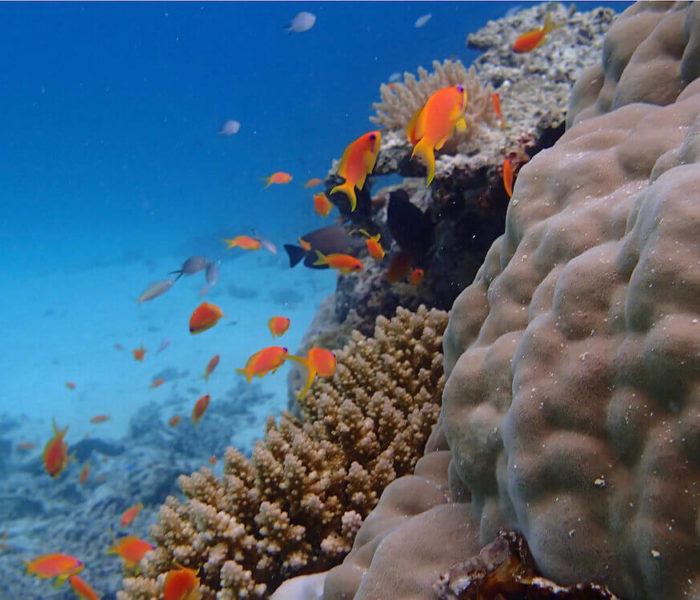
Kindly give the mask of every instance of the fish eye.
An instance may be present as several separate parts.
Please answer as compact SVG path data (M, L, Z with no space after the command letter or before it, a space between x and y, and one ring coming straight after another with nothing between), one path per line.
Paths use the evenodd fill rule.
M373 141L376 139L376 135L373 133L371 133L369 137L370 140Z
M464 92L464 87L461 85L457 85L457 89L460 93Z

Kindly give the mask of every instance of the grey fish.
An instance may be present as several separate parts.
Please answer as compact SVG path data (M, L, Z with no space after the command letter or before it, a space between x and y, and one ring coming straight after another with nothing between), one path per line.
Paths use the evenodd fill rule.
M192 275L206 268L207 264L211 261L204 257L195 256L187 259L182 265L181 269L170 272L172 274L177 273L176 281L183 275Z
M287 32L304 32L310 30L314 26L317 16L310 12L302 11L296 15L286 29Z
M205 274L206 282L209 287L211 287L217 284L219 279L219 272L218 268L214 262L209 262L206 267Z
M170 278L167 279L151 283L141 295L136 299L139 304L153 299L163 294L169 290L177 279Z
M221 129L218 133L220 135L224 135L228 136L235 135L239 131L241 126L240 122L233 120L227 120L223 125Z
M269 240L258 235L256 231L254 230L252 231L254 239L260 242L263 247L267 250L273 254L277 254L277 249L274 243Z

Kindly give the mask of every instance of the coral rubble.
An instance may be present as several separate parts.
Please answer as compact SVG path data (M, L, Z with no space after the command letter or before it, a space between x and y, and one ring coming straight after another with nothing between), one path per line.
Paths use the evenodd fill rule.
M303 422L285 412L278 423L269 418L264 441L256 443L251 461L230 447L226 453L223 478L219 479L207 468L178 480L187 500L183 503L169 496L151 533L159 547L142 560L142 576L126 578L120 600L152 598L162 587L163 575L175 562L199 570L203 599L265 598L289 576L322 571L340 562L351 547L355 534L387 485L397 477L412 471L439 413L443 385L441 345L448 314L420 307L416 313L400 308L393 319L378 318L373 339L354 332L350 342L337 353L338 367L332 380L317 379L299 403Z

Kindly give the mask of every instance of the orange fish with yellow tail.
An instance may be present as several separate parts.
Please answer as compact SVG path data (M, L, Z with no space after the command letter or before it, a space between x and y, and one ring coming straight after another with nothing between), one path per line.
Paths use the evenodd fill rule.
M251 356L248 360L245 367L236 369L236 372L244 375L250 384L253 376L257 376L261 378L269 372L274 373L284 362L284 357L288 352L287 348L278 346L271 346L262 349Z
M204 302L192 313L189 323L189 332L194 335L202 332L215 326L220 319L225 316L220 308L216 305Z
M364 267L362 262L357 258L347 254L342 254L338 253L325 255L316 249L317 259L312 265L327 265L332 268L339 270L341 273L346 274L363 270Z
M332 209L334 205L330 201L324 193L320 193L313 196L314 204L314 209L317 214L322 217L327 217Z
M221 241L227 244L227 249L230 249L234 247L240 247L241 249L253 251L261 248L262 244L260 240L246 235L240 235L233 238L227 239L221 239Z
M467 104L467 93L464 85L456 85L437 90L429 97L424 106L416 111L407 126L406 131L407 137L414 147L411 157L418 155L427 169L427 186L432 182L435 172L435 160L434 151L442 148L455 129L463 132L466 128L466 122L464 116Z
M99 596L91 586L83 579L78 575L71 575L68 580L72 588L81 600L100 600Z
M143 508L143 504L140 502L126 509L122 516L120 520L120 527L126 527L130 525L138 515Z
M363 229L359 229L358 232L367 237L366 244L370 256L376 260L381 260L385 257L385 252L379 241L380 237L379 233L373 236L370 233Z
M546 35L553 30L564 24L562 23L552 23L550 10L547 10L545 21L542 27L527 32L519 36L514 43L512 48L514 52L519 53L529 52L539 47L544 43Z
M58 577L53 587L59 587L65 582L67 578L81 571L84 567L83 562L72 556L61 553L53 553L39 556L29 561L25 560L24 562L27 569L27 574L34 574L39 578L44 579Z
M220 355L217 354L212 357L205 368L205 372L203 377L206 381L214 370L215 370L219 363L220 359Z
M282 335L286 332L289 327L290 323L290 319L286 317L278 316L272 316L268 321L268 328L270 329L273 339Z
M280 171L274 173L270 176L265 178L260 178L266 182L265 188L266 188L273 184L287 184L292 180L292 176L288 173Z
M46 472L53 478L58 476L71 460L71 456L67 455L67 443L63 439L68 429L68 425L64 430L59 431L54 418L52 422L54 432L54 436L48 441L44 448L42 456Z
M186 567L179 566L179 568L168 571L165 578L163 590L164 592L164 600L200 600L202 595L199 589L199 578L194 570Z
M337 365L337 359L334 353L324 349L316 347L312 347L308 352L305 358L292 355L287 355L285 358L296 362L305 366L308 373L306 382L297 396L297 400L303 397L309 389L314 379L317 374L322 377L332 377L336 371Z
M193 408L192 415L192 421L195 427L200 420L207 409L211 398L210 394L205 394L197 400Z
M347 146L342 156L338 169L337 174L345 179L343 183L331 189L330 193L343 192L349 200L351 213L355 210L357 202L355 187L359 190L363 188L367 175L371 173L375 166L381 141L381 131L375 130L363 135Z
M512 164L509 158L506 158L504 161L502 171L502 177L505 191L510 199L513 192L512 188L513 184L513 169Z
M154 549L154 546L134 535L129 535L114 541L113 546L107 552L107 554L116 554L120 556L125 568L138 570L138 564L146 553Z

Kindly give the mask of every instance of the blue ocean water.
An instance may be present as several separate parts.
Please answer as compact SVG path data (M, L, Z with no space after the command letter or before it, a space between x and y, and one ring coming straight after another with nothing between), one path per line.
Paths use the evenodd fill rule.
M0 355L5 371L0 410L4 422L28 417L25 428L0 432L13 445L25 439L41 447L51 433L51 417L71 427L72 444L91 431L87 418L98 412L113 415L102 431L118 437L142 406L155 399L173 403L173 411L186 412L197 395L207 390L198 379L212 353L229 351L219 368L228 378L244 357L271 341L264 322L277 309L294 317L286 344L294 351L321 300L335 289L335 273L288 268L285 255L226 253L218 239L256 231L281 246L308 231L329 224L313 212L310 192L301 185L311 177L323 178L349 142L374 127L368 120L382 84L393 73L428 68L435 59L458 58L467 66L478 54L465 48L466 35L519 5L511 2L274 2L197 3L191 2L73 2L69 3L0 3L0 257L0 323L5 336ZM185 321L197 303L203 277L183 278L164 296L139 307L133 300L149 284L197 253L222 260L220 283L207 299L222 305L232 326L223 323L205 334L207 344L192 341ZM303 9L318 17L313 28L303 33L286 33L285 26ZM148 367L137 372L129 351L143 343L150 351ZM293 182L264 189L261 179L278 170L290 172ZM149 383L161 374L168 380L161 390L173 397L145 395ZM240 132L230 137L216 134L228 118L241 122ZM255 410L273 412L285 406L287 398L278 396ZM234 386L230 380L213 389L223 397ZM172 339L172 345L157 356L156 350L163 339ZM422 28L413 27L418 16L433 15ZM67 380L77 382L74 392L64 388Z

